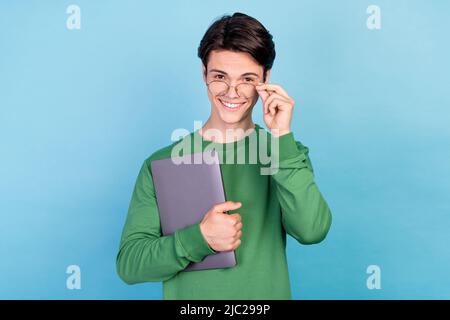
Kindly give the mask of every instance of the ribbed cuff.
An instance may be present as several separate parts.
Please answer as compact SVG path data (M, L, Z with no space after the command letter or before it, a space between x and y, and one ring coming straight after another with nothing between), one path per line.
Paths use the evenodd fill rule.
M202 234L200 228L200 222L182 229L177 230L175 233L175 237L178 242L181 246L186 255L184 256L188 259L194 262L199 262L203 260L206 256L216 253L208 244Z

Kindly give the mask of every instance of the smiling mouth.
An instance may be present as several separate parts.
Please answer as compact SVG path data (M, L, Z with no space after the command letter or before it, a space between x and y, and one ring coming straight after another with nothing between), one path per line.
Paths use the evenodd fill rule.
M227 110L234 111L238 110L247 102L239 103L231 103L223 101L219 99L218 99L223 107Z

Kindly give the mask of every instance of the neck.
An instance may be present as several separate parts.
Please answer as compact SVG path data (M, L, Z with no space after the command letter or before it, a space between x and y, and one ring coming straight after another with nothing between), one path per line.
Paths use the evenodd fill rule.
M232 123L227 123L220 120L216 121L213 116L210 116L204 126L199 130L199 134L203 136L204 139L220 143L225 143L237 141L243 138L248 134L251 129L255 128L255 124L253 122L251 117L247 117L238 122Z

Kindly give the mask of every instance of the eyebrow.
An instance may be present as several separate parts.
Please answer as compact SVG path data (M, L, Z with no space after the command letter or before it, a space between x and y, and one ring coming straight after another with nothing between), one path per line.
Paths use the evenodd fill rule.
M225 75L229 75L226 72L218 69L212 69L208 71L211 72L217 72ZM259 75L255 73L251 72L249 72L242 74L241 77L244 76L253 75L257 77L259 77Z

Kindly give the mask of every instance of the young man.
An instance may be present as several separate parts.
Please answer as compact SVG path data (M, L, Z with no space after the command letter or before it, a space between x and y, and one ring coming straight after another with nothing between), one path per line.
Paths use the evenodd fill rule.
M313 168L308 155L308 148L294 139L290 125L295 102L281 86L269 83L270 72L275 56L275 49L271 34L255 19L239 12L230 16L224 16L210 26L200 43L198 54L202 61L203 76L211 105L211 114L204 126L180 140L154 153L144 161L139 173L133 193L117 259L117 271L121 278L129 284L153 281L163 281L163 299L292 299L286 256L286 232L302 244L315 244L324 239L331 225L331 211L314 181ZM171 157L173 150L184 143L191 145L194 140L194 149L201 151L211 144L215 146L222 159L230 160L237 153L252 154L250 141L256 141L257 148L262 148L262 141L277 142L272 144L271 155L277 157L277 170L272 174L261 174L260 153L257 149L258 163L235 163L231 161L221 162L221 169L227 202L217 204L205 213L203 220L197 224L178 230L171 236L162 236L150 163L154 160ZM227 250L235 250L237 263L236 267L183 272L189 263L202 261L206 256ZM252 121L252 110L259 97L262 97L264 121L270 133Z

